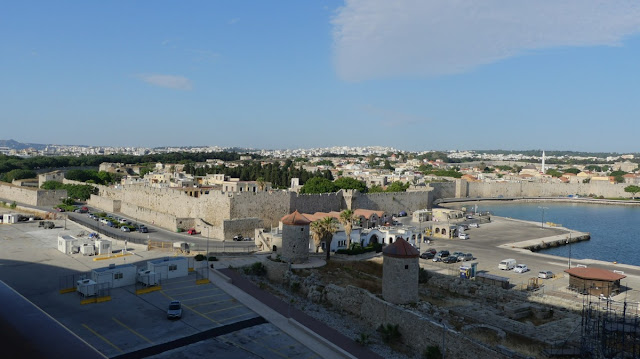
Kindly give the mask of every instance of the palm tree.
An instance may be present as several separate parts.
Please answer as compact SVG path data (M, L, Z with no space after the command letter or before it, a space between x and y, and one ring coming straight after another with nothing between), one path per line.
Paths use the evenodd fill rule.
M263 177L258 177L256 180L257 186L258 184L259 191L263 191L265 187L266 182L265 181Z
M322 241L323 230L320 221L315 221L311 223L310 228L315 247L315 251L317 254L321 245Z
M353 226L353 222L358 218L355 214L353 210L347 209L340 213L339 219L340 223L344 226L347 239L346 243L347 249L351 249L351 234Z
M334 217L326 217L311 223L311 229L314 240L316 247L316 252L317 252L321 242L325 243L326 260L328 261L330 258L330 248L333 237L333 235L337 230L337 226Z

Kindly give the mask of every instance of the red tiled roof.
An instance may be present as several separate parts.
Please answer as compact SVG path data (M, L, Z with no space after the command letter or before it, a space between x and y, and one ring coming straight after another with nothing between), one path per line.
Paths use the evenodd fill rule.
M385 256L401 258L415 258L419 257L419 252L414 247L401 237L398 237L395 242L385 247L383 251L383 255Z
M621 274L615 273L611 271L605 269L597 268L590 268L576 267L563 271L570 275L576 277L583 279L596 280L610 281L614 281L626 278L626 276Z
M385 212L383 211L379 211L363 209L357 209L353 211L356 216L361 216L365 218L365 219L369 219L372 214L376 214L379 218L383 217L383 216Z
M281 218L281 222L286 225L308 225L312 222L310 220L296 210L292 213Z

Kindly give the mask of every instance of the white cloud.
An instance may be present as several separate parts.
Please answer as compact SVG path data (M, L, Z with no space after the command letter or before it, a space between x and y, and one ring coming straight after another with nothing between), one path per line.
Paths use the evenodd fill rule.
M335 66L340 77L349 81L359 81L374 78L409 75L431 76L464 72L476 67L520 54L528 50L562 46L620 46L623 37L640 32L640 2L636 0L542 0L536 1L516 0L347 0L345 6L338 9L332 21L333 27Z
M136 76L143 81L152 85L168 88L180 90L192 90L192 82L188 78L181 76L170 75L154 74L141 74Z

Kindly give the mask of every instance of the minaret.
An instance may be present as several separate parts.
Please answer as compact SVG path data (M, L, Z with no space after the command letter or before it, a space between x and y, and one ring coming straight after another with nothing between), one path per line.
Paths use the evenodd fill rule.
M542 158L542 172L543 174L546 173L545 162L545 152L543 149Z

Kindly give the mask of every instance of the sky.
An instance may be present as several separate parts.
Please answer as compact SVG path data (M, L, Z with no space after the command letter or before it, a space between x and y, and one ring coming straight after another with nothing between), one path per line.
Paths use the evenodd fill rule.
M221 1L9 1L0 6L0 138L32 143L146 147L202 145L274 149L343 146L387 146L410 151L484 149L528 150L533 149L615 152L640 152L637 139L640 128L640 3L635 0L510 0L397 0Z

